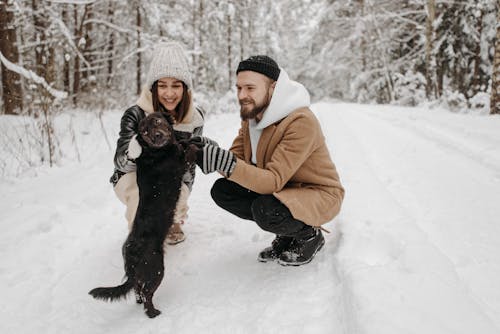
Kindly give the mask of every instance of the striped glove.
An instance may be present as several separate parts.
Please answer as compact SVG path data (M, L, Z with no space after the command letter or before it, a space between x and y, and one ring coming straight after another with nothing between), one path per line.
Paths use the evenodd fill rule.
M197 159L196 163L201 169L204 174L211 173L215 171L218 171L229 177L233 171L235 167L236 163L236 159L231 151L222 149L217 146L210 144L206 144L202 149L198 150L197 155Z
M207 137L201 136L195 136L189 139L189 143L192 144L196 145L197 147L201 149L202 148L206 145L208 144L216 146L219 146L217 142Z

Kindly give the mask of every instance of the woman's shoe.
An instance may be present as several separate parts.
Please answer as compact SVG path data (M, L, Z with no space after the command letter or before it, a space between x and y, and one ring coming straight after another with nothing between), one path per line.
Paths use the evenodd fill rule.
M170 245L174 245L184 241L186 238L184 233L181 228L181 223L173 223L168 232L166 238L166 243Z

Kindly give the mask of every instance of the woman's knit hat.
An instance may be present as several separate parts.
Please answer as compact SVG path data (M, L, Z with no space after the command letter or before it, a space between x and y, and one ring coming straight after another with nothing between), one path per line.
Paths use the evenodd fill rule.
M187 85L188 90L192 89L192 79L185 50L178 42L170 42L161 44L155 49L153 57L150 64L149 71L148 71L146 84L148 88L152 87L153 83L161 78L168 77L172 77L182 81Z

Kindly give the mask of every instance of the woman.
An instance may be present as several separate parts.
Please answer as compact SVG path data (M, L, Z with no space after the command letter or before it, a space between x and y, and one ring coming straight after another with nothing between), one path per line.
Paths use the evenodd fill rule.
M126 206L126 218L131 229L137 208L139 199L136 178L136 164L127 158L128 147L133 136L137 134L139 121L150 113L157 111L165 112L173 116L175 122L173 126L177 140L189 138L202 135L204 120L204 113L202 109L193 105L192 96L192 80L188 65L186 54L180 44L173 42L163 45L156 49L148 72L146 84L136 104L125 111L121 119L120 131L114 160L115 170L110 180L113 184L116 195ZM187 217L188 206L187 201L194 181L195 171L195 164L185 173L173 224L167 236L166 243L171 244L176 244L186 239L181 227Z

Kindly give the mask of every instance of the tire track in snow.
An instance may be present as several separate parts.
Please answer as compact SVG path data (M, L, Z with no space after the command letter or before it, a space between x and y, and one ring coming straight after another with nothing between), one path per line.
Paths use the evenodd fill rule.
M500 142L496 142L491 136L485 135L485 139L480 138L466 137L475 143L471 144L464 140L459 140L463 133L457 133L457 130L448 125L441 123L437 126L432 124L432 120L427 120L423 118L409 117L401 112L399 117L390 112L367 111L363 114L377 120L392 124L394 127L403 128L414 133L420 138L424 138L455 154L462 155L490 170L495 173L498 178L500 178L500 153L498 149ZM448 131L443 131L446 127Z
M463 317L474 318L476 322L485 332L494 333L498 332L476 302L465 290L452 262L417 223L419 216L400 202L400 196L393 191L399 180L380 171L384 164L377 155L379 148L370 127L375 125L368 122L362 127L358 118L349 113L358 113L343 106L331 105L328 112L318 113L332 151L337 153L334 158L347 191L343 211L339 218L345 239L338 256L343 285L348 287L344 294L344 303L351 333L370 333L374 332L397 333L413 328L417 332L449 332L452 327L456 333L466 333L471 329L477 330L476 326L457 324L455 319ZM432 318L451 306L451 310L438 321L422 324L415 320L422 316ZM384 309L400 309L400 321L384 314ZM436 303L434 296L445 291L448 296ZM387 290L386 296L370 289ZM371 285L370 280L385 284L381 286ZM416 201L415 197L405 196L405 200ZM420 262L420 256L427 257L429 261ZM418 303L428 305L424 310ZM390 150L390 141L385 148ZM391 141L397 143L400 139ZM417 208L419 203L413 203Z

